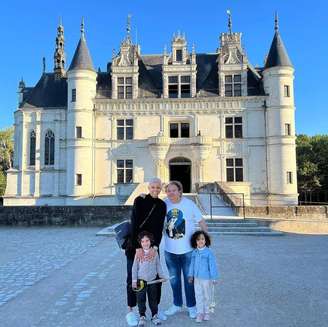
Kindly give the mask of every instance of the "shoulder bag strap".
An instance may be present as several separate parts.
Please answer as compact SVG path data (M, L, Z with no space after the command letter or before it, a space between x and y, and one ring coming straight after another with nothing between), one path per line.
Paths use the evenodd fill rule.
M151 209L149 213L143 222L139 227L140 228L144 227L143 226L149 218L151 215L156 206L156 204L154 204Z

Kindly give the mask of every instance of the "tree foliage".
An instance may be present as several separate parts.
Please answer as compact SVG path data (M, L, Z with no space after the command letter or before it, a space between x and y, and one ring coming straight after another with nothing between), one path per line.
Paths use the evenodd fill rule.
M296 145L297 143L297 164L298 186L299 192L306 191L328 191L328 135L323 135L309 136L301 134L297 136Z
M12 167L13 152L14 146L13 139L13 135L14 131L12 127L2 130L0 130L0 197L4 194L6 186L6 170L7 170Z

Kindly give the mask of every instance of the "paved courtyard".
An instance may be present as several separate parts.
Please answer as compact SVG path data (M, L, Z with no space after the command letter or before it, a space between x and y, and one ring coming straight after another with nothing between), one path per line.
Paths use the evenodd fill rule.
M125 258L118 249L114 239L94 236L99 228L14 228L2 227L0 231L0 327L51 326L79 327L126 326L124 319L125 311ZM317 327L327 326L328 316L328 236L303 236L290 234L280 237L216 236L213 241L221 272L221 280L217 287L217 306L211 322L202 323L207 326L228 327ZM190 321L185 311L163 323L163 326L192 326L198 324ZM165 284L161 307L165 309L171 302L171 292L169 284Z

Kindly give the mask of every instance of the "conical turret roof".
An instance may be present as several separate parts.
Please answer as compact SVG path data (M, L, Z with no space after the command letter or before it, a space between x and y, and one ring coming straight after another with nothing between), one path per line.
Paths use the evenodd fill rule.
M270 49L269 53L266 60L265 67L265 68L269 68L279 66L286 66L293 67L293 66L290 60L283 42L279 32L278 23L278 18L276 14L275 23L275 33Z
M84 20L82 20L81 27L81 37L77 47L70 66L68 70L90 70L95 71L93 65L89 50L87 46L85 37L84 32Z
M290 60L283 42L281 37L278 31L276 31L270 49L267 59L266 58L265 68L268 68L278 66L286 66L293 67L293 66Z

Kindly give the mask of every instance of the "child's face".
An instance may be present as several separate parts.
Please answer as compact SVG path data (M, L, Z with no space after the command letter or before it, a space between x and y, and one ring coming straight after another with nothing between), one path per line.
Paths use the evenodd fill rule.
M141 245L144 250L148 250L150 247L151 243L149 238L145 236L141 239Z
M203 248L205 246L206 242L205 238L203 234L200 234L196 240L197 246L199 248Z

